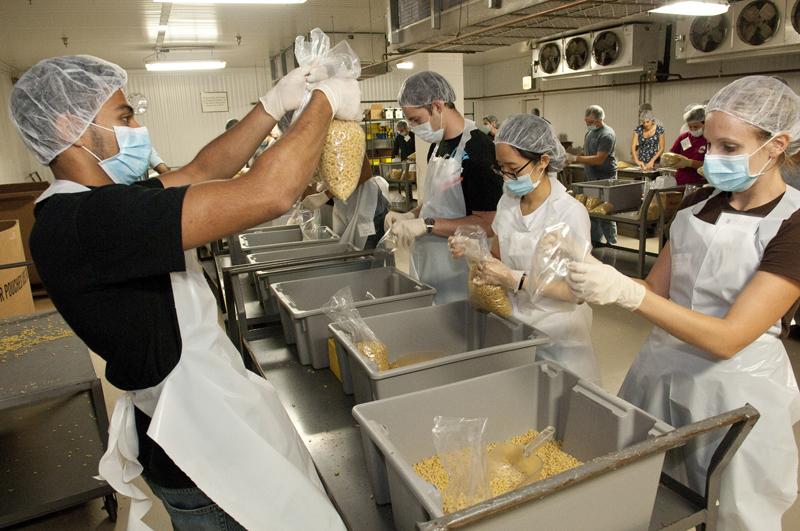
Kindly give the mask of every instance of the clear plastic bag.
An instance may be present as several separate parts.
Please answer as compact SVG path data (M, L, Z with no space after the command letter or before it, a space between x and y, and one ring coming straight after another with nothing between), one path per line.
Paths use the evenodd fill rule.
M359 182L366 147L364 130L358 122L334 119L329 126L325 144L315 178L323 182L336 198L345 200L353 193ZM308 42L303 35L295 38L295 57L299 65L312 67L309 79L320 80L334 77L357 79L361 74L360 60L345 39L331 49L329 37L319 28L315 28L310 33ZM302 111L310 98L311 93L307 92L300 107ZM299 116L300 110L294 116Z
M488 418L461 418L436 416L432 432L434 446L439 459L449 478L442 492L443 510L448 513L476 504L491 497L491 493L487 467L487 445L485 439L485 431Z
M385 251L390 254L395 254L399 247L399 243L396 235L390 229L384 233L384 236L380 239L376 245L376 249Z
M313 211L303 208L301 202L296 202L287 220L286 225L299 225L303 236L303 240L319 240L325 231L325 227L321 226L317 223L316 215Z
M385 344L378 339L374 333L364 321L354 304L351 291L349 285L336 292L326 304L322 307L322 311L342 330L350 336L350 340L355 343L360 352L367 360L374 370L384 371L389 369L388 350Z
M508 317L512 315L513 309L508 293L504 287L493 285L479 285L474 282L477 272L477 265L482 261L491 258L491 254L489 250L488 238L484 230L476 225L464 225L457 228L451 241L451 245L457 245L463 247L463 257L469 261L468 286L468 298L471 305L477 309L494 313L502 317Z
M573 232L570 226L563 222L554 222L545 228L534 251L530 274L531 282L528 282L527 290L531 297L531 301L535 304L542 298L555 291L558 283L563 283L568 274L568 266L572 261L583 262L591 251L591 244Z

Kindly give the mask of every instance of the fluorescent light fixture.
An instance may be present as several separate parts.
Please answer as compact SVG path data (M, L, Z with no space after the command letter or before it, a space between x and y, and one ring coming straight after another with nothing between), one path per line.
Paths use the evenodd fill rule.
M170 71L212 70L221 69L226 68L226 62L218 60L208 60L204 61L175 61L149 62L145 64L147 71L163 72Z
M306 0L154 0L154 2L159 3L186 4L206 5L211 4L302 4L306 2Z
M727 12L729 8L728 2L724 1L712 0L708 1L700 0L679 0L679 1L671 3L650 11L650 13L675 15L698 16L716 16Z
M404 62L400 62L395 65L397 69L404 70L410 70L414 68L414 63L410 61L402 61Z

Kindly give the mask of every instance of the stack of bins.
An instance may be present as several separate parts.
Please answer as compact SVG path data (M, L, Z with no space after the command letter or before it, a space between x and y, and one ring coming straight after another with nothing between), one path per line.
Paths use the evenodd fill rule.
M231 257L234 265L246 263L246 255L263 251L322 245L339 241L339 237L329 227L319 227L313 238L308 238L299 225L288 225L261 229L256 231L249 231L231 236L229 240Z
M584 462L581 466L542 481L540 487L554 487L547 495L529 503L506 504L501 511L488 502L479 511L485 518L477 518L471 527L477 529L590 529L595 530L648 529L664 458L664 452L641 457L619 453L626 448L672 431L670 426L551 362L538 362L455 383L356 406L352 411L361 428L367 466L376 504L391 503L395 527L401 531L412 531L417 523L444 516L434 489L415 474L413 464L436 453L431 433L434 417L487 417L486 441L501 441L533 429L541 430L550 424L556 428L555 438L562 442L564 451ZM603 475L580 474L589 461L600 457L613 460L615 465Z
M322 309L336 292L346 286L350 287L355 306L363 317L395 312L432 305L436 290L415 280L393 267L384 267L355 272L272 284L270 290L278 302L285 341L289 344L296 343L299 360L304 365L310 364L316 369L329 367L327 343L329 318Z
M417 363L380 372L365 359L347 333L333 322L329 328L335 344L345 394L355 393L355 403L368 402L454 382L492 372L534 362L537 347L550 341L544 334L513 318L506 318L473 309L466 300L366 318L365 322L381 342L386 345L390 362L406 359L419 359Z

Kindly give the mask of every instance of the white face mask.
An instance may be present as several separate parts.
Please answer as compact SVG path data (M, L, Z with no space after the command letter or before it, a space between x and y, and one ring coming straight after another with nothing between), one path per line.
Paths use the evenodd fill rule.
M698 138L702 136L703 136L704 130L703 128L699 128L701 129L693 130L689 130L690 133L693 137Z
M411 129L412 132L426 142L431 143L437 143L441 141L444 135L443 118L442 116L442 128L433 131L430 121L424 123L416 126ZM432 118L432 112L431 114L431 120Z

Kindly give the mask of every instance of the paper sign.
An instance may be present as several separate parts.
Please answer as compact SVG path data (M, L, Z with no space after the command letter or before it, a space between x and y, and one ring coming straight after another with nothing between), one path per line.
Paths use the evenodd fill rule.
M201 105L203 113L220 112L229 112L229 109L227 92L201 92Z

